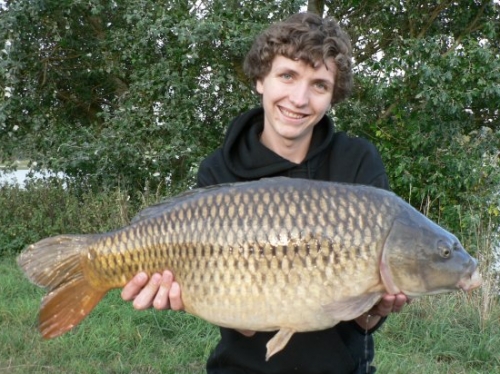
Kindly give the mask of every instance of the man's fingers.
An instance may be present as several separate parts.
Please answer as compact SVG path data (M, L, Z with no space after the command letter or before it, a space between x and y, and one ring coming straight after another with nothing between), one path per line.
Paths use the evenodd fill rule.
M169 293L172 286L173 278L173 274L169 271L164 271L162 274L161 282L153 302L153 307L158 310L169 309Z
M133 307L138 310L146 309L152 306L154 300L160 286L162 275L156 273L151 276L149 281L143 289L138 293L133 302Z
M179 284L175 282L172 272L165 270L162 274L156 273L149 278L146 273L142 272L136 275L122 290L121 296L124 301L133 301L133 307L138 310L148 309L152 306L156 309L161 310L168 309L179 310L183 310L184 306L181 297L181 292Z
M409 301L408 297L401 293L400 294L392 295L388 294L384 295L380 302L372 309L373 314L379 315L384 317L394 312L400 312L402 309Z
M122 299L126 301L131 301L136 297L146 284L148 280L147 274L143 272L140 272L130 281L126 284L122 290L121 295Z
M181 290L179 285L177 282L173 282L170 291L169 295L170 299L170 306L172 310L176 310L177 311L182 310L185 308L184 307L181 296Z
M379 306L379 309L382 315L387 315L393 312L400 312L404 306L408 301L407 296L401 293L394 295L385 295L382 300Z
M401 310L407 302L409 302L408 298L403 294L397 294L394 301L392 308L392 311L395 312L400 312Z

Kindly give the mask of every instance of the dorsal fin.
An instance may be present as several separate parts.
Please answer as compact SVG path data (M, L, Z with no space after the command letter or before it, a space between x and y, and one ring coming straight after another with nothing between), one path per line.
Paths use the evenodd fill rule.
M154 217L155 217L161 214L172 205L177 204L190 199L200 194L211 190L215 190L223 188L233 184L221 184L202 188L197 188L183 192L175 196L166 198L157 203L145 208L138 213L132 219L130 224L134 224L140 221Z
M247 185L249 186L260 181L239 182L226 183L209 186L207 187L197 188L183 192L175 196L167 198L157 203L145 208L141 211L131 220L131 224L134 224L140 221L161 215L167 209L174 204L178 204L195 197L198 195L211 191L215 192L221 190L242 185ZM274 178L267 178L261 179L273 183L282 182L286 180L290 180L290 178L284 177L276 177Z

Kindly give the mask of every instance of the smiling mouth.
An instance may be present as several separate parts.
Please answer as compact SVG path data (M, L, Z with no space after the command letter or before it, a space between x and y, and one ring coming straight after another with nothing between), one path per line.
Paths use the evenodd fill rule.
M297 114L299 113L292 112L282 107L279 107L281 113L287 117L294 119L301 119L306 117L306 115L302 114Z

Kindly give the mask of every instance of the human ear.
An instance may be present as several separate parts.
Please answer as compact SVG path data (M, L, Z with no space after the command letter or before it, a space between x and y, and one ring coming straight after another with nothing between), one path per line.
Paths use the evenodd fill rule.
M260 94L262 95L263 93L263 83L261 79L258 79L256 82L256 91Z

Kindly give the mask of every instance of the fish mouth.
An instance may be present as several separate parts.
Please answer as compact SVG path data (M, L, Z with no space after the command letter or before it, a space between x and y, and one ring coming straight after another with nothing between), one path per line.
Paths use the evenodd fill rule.
M457 287L467 292L479 287L482 283L482 277L477 267L472 274L463 278L458 282Z

